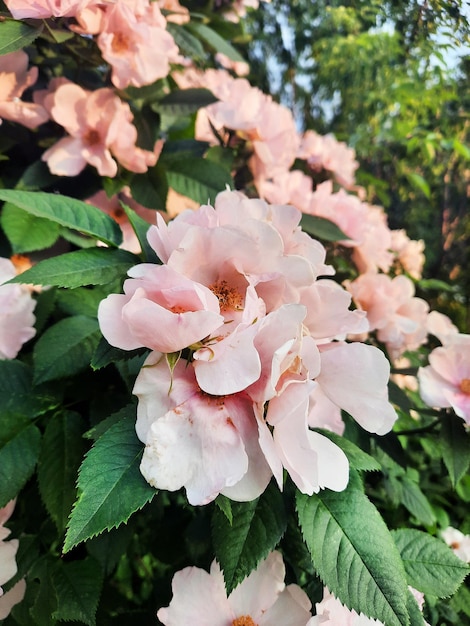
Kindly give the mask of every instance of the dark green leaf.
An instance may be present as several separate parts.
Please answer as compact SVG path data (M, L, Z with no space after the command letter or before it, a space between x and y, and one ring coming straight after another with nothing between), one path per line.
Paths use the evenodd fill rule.
M97 370L119 361L126 361L138 356L140 356L147 352L147 348L140 348L127 351L111 346L103 336L100 341L92 358L91 363L91 367L95 370Z
M202 204L206 204L209 202L214 202L216 195L220 192L225 190L227 185L233 188L233 181L229 171L217 164L207 160L203 159L196 161L192 159L183 159L177 163L173 163L170 170L167 173L168 183L175 191L186 196Z
M220 494L215 501L216 506L223 512L227 519L231 526L233 522L232 501L228 498Z
M465 577L470 571L470 567L455 555L449 547L442 541L424 532L413 529L399 529L391 532L403 560L409 584L423 593L438 597L448 597L455 593Z
M313 215L303 214L300 224L303 230L313 237L317 237L326 241L338 241L349 240L349 238L336 224L325 218Z
M145 258L145 262L158 263L159 260L155 252L148 242L147 237L147 233L150 227L149 223L143 219L134 211L129 206L122 204L124 210L135 233L138 239ZM156 215L155 217L155 224L156 222Z
M135 403L130 403L124 407L115 413L114 413L98 423L82 435L87 439L98 440L107 430L116 423L126 418L136 418L136 407Z
M71 289L56 289L56 302L61 311L71 316L76 315L83 315L96 318L99 304L107 295L103 288L97 287L93 288L81 287Z
M35 425L29 424L26 420L16 425L15 432L9 440L0 443L0 507L4 506L12 499L16 497L34 471L40 450L41 436L39 429Z
M443 459L449 474L452 484L454 488L467 471L470 464L470 436L465 427L462 419L453 414L451 415L446 415L442 422L440 443L441 445Z
M345 491L338 493L325 490L311 496L299 493L297 497L297 510L304 539L311 553L313 564L323 582L338 599L349 607L381 621L389 626L408 626L409 620L406 605L407 583L404 569L398 551L388 530L378 511L353 480Z
M76 316L61 320L46 330L35 345L33 356L35 370L34 379L38 383L71 376L86 368L89 364L100 338L99 326L97 320L83 316Z
M0 199L15 205L35 216L48 219L61 225L78 231L104 242L111 246L119 246L122 242L122 233L117 223L110 217L99 209L79 200L57 194L50 194L43 192L12 190L0 189Z
M282 496L275 484L271 483L264 493L256 500L242 503L232 502L231 506L232 518L231 524L225 513L218 507L214 508L212 523L212 531L214 548L216 557L223 571L226 587L228 594L247 576L255 569L260 561L264 558L275 548L286 529L287 521Z
M14 283L19 283L55 286L61 287L74 288L87 285L98 285L105 284L125 276L128 269L138 262L138 258L125 250L101 248L91 248L78 250L43 260L10 281Z
M44 249L53 245L59 236L60 225L49 220L32 215L10 203L5 203L1 215L0 222L5 233L11 244L14 253L21 253Z
M65 530L68 518L75 500L77 472L85 450L83 438L85 427L83 418L77 413L69 411L62 413L58 413L48 421L43 439L43 443L38 465L38 479L41 496L50 515L61 533Z
M0 23L0 55L3 55L22 49L36 39L42 31L42 26L39 28L35 28L21 21L16 21L8 18L2 20Z
M224 54L233 61L240 62L245 62L245 60L237 50L227 41L211 28L204 24L192 21L188 25L189 30L198 36L217 52Z
M427 498L422 491L417 483L408 476L408 474L404 474L400 477L402 486L401 498L401 502L408 510L415 517L426 526L431 526L435 521L435 516L431 506Z
M57 597L57 609L52 617L60 621L79 621L91 626L96 626L96 612L101 593L102 581L101 569L95 559L89 557L81 561L77 561L69 563L59 562L53 574L53 582Z
M203 47L198 39L188 31L185 27L169 21L166 27L175 40L175 42L183 55L190 57L195 60L202 60L206 55Z
M126 522L133 513L152 500L157 491L146 483L139 470L143 446L138 440L135 433L135 419L119 420L101 436L87 454L80 468L78 483L79 495L71 514L64 546L65 553L79 543Z
M191 88L187 89L174 91L152 105L152 108L156 111L167 115L176 116L185 116L190 115L200 109L218 101L218 99L208 89L202 88Z
M130 184L132 195L135 201L146 207L164 211L166 210L166 199L168 191L168 183L165 169L159 163L154 167L149 169L146 173L134 175Z
M0 362L0 412L2 416L10 415L13 416L24 416L30 419L40 415L55 406L55 399L50 396L46 391L40 388L33 388L32 379L32 369L20 361L12 360L4 360Z

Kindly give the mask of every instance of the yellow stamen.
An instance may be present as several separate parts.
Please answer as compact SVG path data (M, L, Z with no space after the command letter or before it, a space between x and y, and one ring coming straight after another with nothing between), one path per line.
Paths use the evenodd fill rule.
M466 378L461 381L460 386L461 391L465 394L469 394L470 396L470 379Z
M242 616L232 621L232 626L257 626L256 624L250 616Z

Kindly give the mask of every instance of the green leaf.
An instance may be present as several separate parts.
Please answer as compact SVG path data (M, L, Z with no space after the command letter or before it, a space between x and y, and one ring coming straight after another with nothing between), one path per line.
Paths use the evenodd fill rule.
M119 246L122 242L122 233L117 223L110 217L99 209L79 200L57 194L51 194L43 192L12 190L0 189L0 199L15 205L37 217L48 219L61 225L81 232L105 243L111 246Z
M53 618L62 621L79 621L91 626L96 626L96 613L101 592L102 582L102 576L101 569L95 559L89 557L83 560L67 563L59 561L52 577L57 597L57 610L53 613Z
M204 24L192 21L188 25L188 29L198 36L217 52L220 52L224 54L232 60L238 62L245 62L245 60L241 54L225 39L219 35L216 31Z
M83 315L96 318L99 304L107 295L103 288L98 287L96 288L79 287L72 289L60 289L56 290L56 303L60 310L70 316L77 315Z
M100 338L99 326L97 320L83 316L75 316L61 320L46 330L34 347L33 358L35 370L34 379L36 383L48 381L71 376L86 368L90 363L93 354Z
M35 284L64 287L73 289L85 285L99 285L109 283L126 275L128 269L140 261L137 257L124 250L101 248L91 248L78 250L43 260L8 282L13 283Z
M453 143L453 147L456 153L457 153L461 156L463 156L466 160L470 160L470 149L467 145L463 144L458 140L454 138Z
M192 159L183 159L177 163L173 163L170 170L167 173L168 183L175 191L188 197L202 204L206 204L209 202L214 202L216 195L220 192L225 190L227 185L232 188L233 186L233 181L229 171L217 164L204 159L196 161Z
M360 471L376 471L381 469L381 466L379 462L360 448L355 444L344 437L325 429L314 429L329 439L344 451L347 457L351 468Z
M99 422L85 433L84 433L83 437L87 439L97 440L112 426L123 419L128 418L131 416L136 417L136 407L135 403L131 402L115 413L107 417L103 420Z
M158 263L160 262L155 252L148 242L147 235L149 229L151 225L137 214L137 213L128 206L122 203L123 208L134 231L139 241L140 245L145 257L145 262ZM155 217L155 224L156 222L156 215Z
M166 29L170 32L182 54L196 60L200 60L205 58L206 54L200 41L189 32L186 27L169 21L166 26Z
M42 26L39 28L32 27L24 22L5 18L0 23L0 55L4 55L21 49L28 45L38 37L42 30Z
M154 167L149 169L146 173L134 175L130 184L133 199L143 206L163 211L166 211L166 201L168 190L168 183L165 168L158 164Z
M39 388L33 388L32 379L32 369L22 362L14 360L4 360L0 362L0 415L5 416L10 415L14 417L24 416L30 419L40 415L55 406L55 399L50 396L43 390Z
M317 237L326 241L341 241L350 239L336 224L325 218L313 215L303 214L300 224L303 230L313 237Z
M409 589L407 592L406 604L408 612L410 619L410 624L413 626L425 626L425 623L423 615L415 598Z
M470 589L466 586L462 585L451 599L451 605L454 610L458 612L462 612L470 618Z
M427 498L419 487L418 483L411 478L408 474L403 474L400 478L402 488L400 500L407 510L426 526L430 526L434 524L436 519L432 508Z
M11 203L5 203L1 214L0 221L2 227L12 247L14 253L30 252L47 248L53 245L59 236L60 229L60 225L43 218L39 218L24 211Z
M421 531L413 529L400 529L391 532L404 564L409 584L423 593L442 598L452 596L460 585L465 577L470 571L470 567L455 555L449 547L441 540Z
M407 626L409 622L405 601L407 590L406 576L398 551L388 530L378 511L352 480L345 491L339 493L323 490L317 495L310 496L303 494L297 494L297 512L304 539L311 553L313 564L323 582L338 599L350 608L381 621L389 626Z
M415 172L410 172L406 174L408 179L413 186L417 189L421 191L428 199L431 197L431 191L428 182L419 174Z
M442 422L440 443L441 445L443 459L453 486L455 488L460 479L464 476L468 469L470 464L470 437L465 427L462 419L453 414L451 415L446 415Z
M228 521L231 527L233 522L232 501L224 495L220 494L215 500L216 505L224 514Z
M210 90L203 88L189 88L182 90L175 90L157 102L152 105L152 109L163 114L174 116L185 116L190 115L200 109L218 101Z
M126 361L142 355L148 351L145 347L127 351L111 346L103 336L100 341L92 358L91 363L92 369L97 370L119 361Z
M29 570L28 575L28 582L27 591L32 586L35 592L34 597L34 601L29 611L34 621L35 626L53 626L57 622L51 617L57 607L57 602L56 593L52 581L52 572L56 563L51 555L47 556L34 560L32 566Z
M9 440L0 442L0 507L4 506L12 499L16 497L34 471L40 450L41 436L39 429L35 425L28 423L28 420L22 420L19 424L17 419L15 432Z
M60 532L64 531L75 499L77 474L85 449L83 438L85 427L84 421L80 414L70 411L57 414L48 421L43 439L43 443L38 465L38 478L40 493L47 510Z
M143 478L139 469L143 446L138 440L135 433L135 419L119 420L101 436L87 454L80 468L78 483L79 495L71 514L63 552L67 552L79 543L126 522L133 513L152 500L157 492Z
M226 587L228 594L247 576L255 569L260 561L264 558L275 548L286 529L287 523L283 500L277 486L272 482L259 498L250 502L231 502L232 524L226 514L218 507L214 508L212 520L212 532L215 555L223 571Z

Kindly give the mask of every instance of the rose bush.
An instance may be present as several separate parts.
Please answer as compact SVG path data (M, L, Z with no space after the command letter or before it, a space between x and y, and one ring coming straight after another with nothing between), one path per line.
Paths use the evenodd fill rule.
M467 554L470 447L468 333L424 300L424 244L389 226L385 211L355 180L359 165L354 150L331 135L297 131L294 114L245 78L243 15L249 2L216 3L211 7L158 0L7 1L2 11L0 70L1 99L0 410L0 617L6 625L47 626L69 621L82 624L255 625L378 624L398 626L461 624L470 617Z

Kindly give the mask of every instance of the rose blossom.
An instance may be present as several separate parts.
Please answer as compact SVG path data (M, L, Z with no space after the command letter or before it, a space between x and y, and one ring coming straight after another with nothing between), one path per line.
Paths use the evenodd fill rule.
M331 171L334 175L337 181L343 186L348 189L354 185L355 179L355 171L359 165L355 158L355 151L344 143L337 141L333 135L322 136L309 129L302 137L298 153L299 158L307 160L308 165L313 169L325 169Z
M456 335L458 334L458 329L451 321L449 317L437 311L431 311L427 317L427 329L428 333L438 338L440 342L444 345Z
M50 17L73 17L83 8L90 4L95 4L97 0L5 0L5 3L13 16L17 20L29 18L38 19L46 19Z
M397 260L404 270L413 278L417 280L421 278L425 259L424 251L425 245L423 240L411 240L403 229L401 230L391 230L391 249L395 255Z
M172 583L173 597L169 606L158 611L157 617L166 626L186 626L193 623L202 626L304 626L311 623L311 604L305 592L298 586L294 584L286 586L284 582L285 569L280 552L271 552L265 560L227 596L222 572L217 562L213 561L209 573L197 567L188 567L176 573Z
M19 50L0 56L0 117L12 121L19 123L31 129L35 128L49 119L47 111L39 104L24 102L19 100L26 89L36 82L38 74L38 68L34 67L28 70L28 56L23 50Z
M371 331L377 330L377 337L380 341L384 342L391 357L395 359L402 355L405 350L413 350L419 347L427 338L427 318L429 307L425 301L414 296L415 290L412 281L403 275L392 278L384 274L379 274L368 272L345 284L358 307L366 311Z
M13 512L15 505L15 500L9 502L6 506L0 509L0 585L4 584L13 578L17 572L16 555L19 544L18 539L4 540L9 536L10 532L4 525ZM8 616L13 606L18 603L23 599L26 585L24 580L21 580L8 591L5 594L0 586L0 619L3 620Z
M446 543L460 559L467 563L470 563L470 535L465 535L459 530L449 526L441 532L441 537Z
M0 258L0 359L14 359L17 355L24 343L31 339L36 333L34 326L35 320L34 311L36 303L26 285L14 284L2 284L17 275L11 260Z
M456 334L447 340L445 345L437 348L430 353L428 366L419 368L418 375L421 399L429 406L443 408L452 407L456 414L464 420L470 426L470 335L464 334Z
M141 149L136 146L137 131L131 122L133 118L129 105L121 101L110 88L102 88L90 93L70 81L52 82L54 91L42 98L54 121L63 126L70 136L61 139L42 155L42 160L46 161L52 173L59 175L74 176L80 173L88 163L96 167L100 175L114 177L117 173L117 164L113 156L127 169L134 172L144 172L157 161L157 153ZM155 149L160 150L162 146L158 143Z

